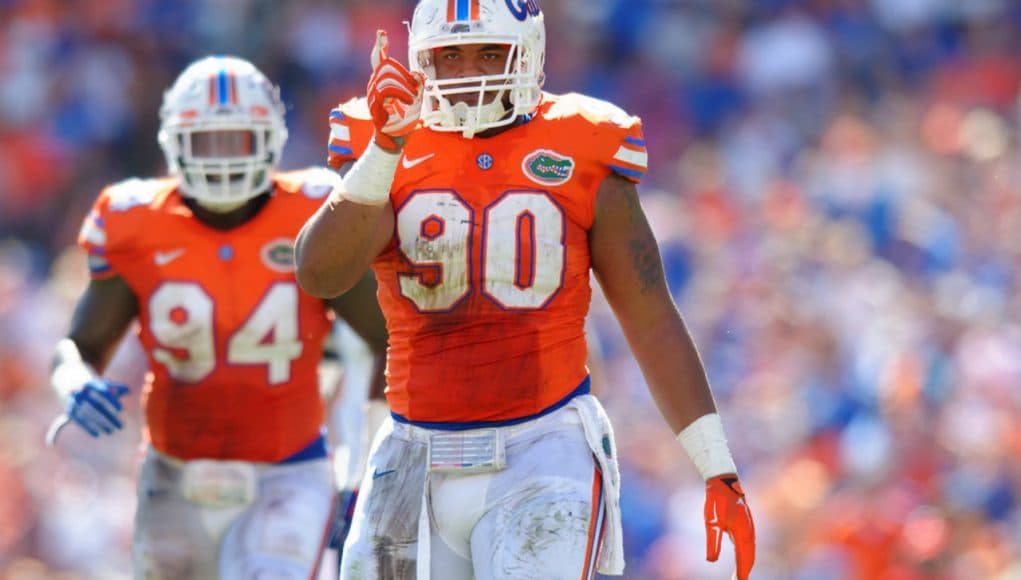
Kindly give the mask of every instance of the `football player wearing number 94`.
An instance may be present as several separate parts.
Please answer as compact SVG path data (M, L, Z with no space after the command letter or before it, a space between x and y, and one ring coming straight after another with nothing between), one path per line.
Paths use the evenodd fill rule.
M78 242L87 250L92 278L76 308L68 337L59 342L51 384L66 401L68 418L96 438L121 429L122 398L128 389L99 377L120 338L135 318L151 371L143 393L147 447L139 477L133 553L135 578L310 578L319 560L335 488L323 433L324 411L318 388L317 368L331 323L327 309L333 309L372 346L381 364L387 338L371 274L352 281L351 292L326 302L301 292L294 277L293 240L305 220L340 181L326 167L282 174L274 171L287 137L279 91L250 63L233 57L209 57L189 65L163 97L159 138L172 175L168 178L125 181L105 189L84 221Z
M406 578L455 580L531 578L572 579L623 573L618 466L612 429L601 406L589 392L584 323L589 306L591 269L614 310L660 410L706 482L707 559L717 560L724 535L735 543L737 577L748 578L754 561L754 527L700 358L665 283L659 251L635 192L647 166L641 121L611 104L576 94L556 95L543 92L544 17L535 0L420 0L410 25L409 68L387 54L387 35L378 34L366 98L345 103L330 114L329 165L346 172L344 188L334 193L303 228L296 245L299 283L312 294L328 298L346 291L370 265L376 273L390 336L387 381L391 418L378 433L344 552L344 579Z

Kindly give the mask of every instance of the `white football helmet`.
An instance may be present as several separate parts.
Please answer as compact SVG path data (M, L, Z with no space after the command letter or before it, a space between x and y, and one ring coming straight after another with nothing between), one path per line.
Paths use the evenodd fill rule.
M160 114L161 124L158 139L166 157L169 173L179 178L182 195L193 198L205 208L219 212L232 211L268 189L273 170L279 161L288 135L284 119L284 108L278 89L250 62L236 57L207 57L190 64L164 94Z
M426 126L439 131L459 131L469 138L481 131L510 124L519 116L534 113L539 104L544 80L545 38L544 17L535 0L420 0L409 28L409 62L411 70L423 73L426 78L421 118ZM437 79L433 59L434 50L443 47L476 43L510 45L511 49L503 74L450 79ZM462 102L453 105L448 98L451 94L478 94L477 105L471 106ZM509 93L510 110L504 105L504 96ZM495 93L497 97L486 102L485 95Z

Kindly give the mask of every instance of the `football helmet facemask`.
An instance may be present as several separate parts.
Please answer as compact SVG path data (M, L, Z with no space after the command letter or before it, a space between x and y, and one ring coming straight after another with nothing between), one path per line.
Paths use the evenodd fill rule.
M539 104L544 80L545 38L544 16L534 0L423 0L417 5L409 30L409 62L411 71L422 73L426 78L421 117L424 125L438 131L461 132L469 138L482 131L511 124L520 116L534 113ZM502 74L443 79L437 79L433 58L438 48L466 44L509 45L508 59ZM456 95L474 95L474 106L449 98Z
M269 188L272 173L280 159L288 134L284 119L284 108L279 91L251 62L236 57L207 57L190 64L164 94L160 115L161 123L158 140L164 152L170 174L179 178L182 195L193 198L206 209L217 212L226 212L240 207Z

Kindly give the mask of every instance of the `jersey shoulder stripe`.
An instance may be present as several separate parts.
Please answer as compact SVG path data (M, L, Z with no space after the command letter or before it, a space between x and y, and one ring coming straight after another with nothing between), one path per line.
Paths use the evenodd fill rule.
M586 142L597 162L605 166L608 170L636 183L640 182L648 168L648 156L641 118L628 113L612 103L577 93L558 95L544 93L541 113L551 121L569 123L571 127L570 133L591 135L591 139Z
M177 188L177 180L172 178L150 179L131 178L108 186L100 193L87 216L83 220L78 236L78 244L88 253L88 264L91 276L95 279L112 278L116 273L113 263L113 256L132 245L135 237L146 229L141 222L145 220L145 216L155 211L160 211L165 201Z

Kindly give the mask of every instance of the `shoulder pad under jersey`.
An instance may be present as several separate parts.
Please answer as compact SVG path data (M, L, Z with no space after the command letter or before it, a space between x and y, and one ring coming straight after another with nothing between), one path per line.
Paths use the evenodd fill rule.
M572 122L578 122L588 126L591 139L586 142L593 148L592 153L598 162L604 164L609 170L622 176L635 183L639 183L647 170L647 154L642 123L639 117L630 114L610 102L575 93L571 93L559 97L551 96L553 101L547 110L546 116L551 119L562 119Z
M133 237L137 232L145 230L137 223L141 218L137 210L150 207L160 199L176 190L177 181L171 178L153 179L143 179L133 178L116 183L105 188L96 199L90 212L83 220L78 237L78 244L87 251L90 271L93 278L101 278L112 277L115 273L111 264L111 257L133 243Z
M287 193L300 194L304 197L316 201L320 201L324 199L335 189L343 188L342 178L336 173L324 167L310 167L304 169L278 173L274 178L279 189Z

